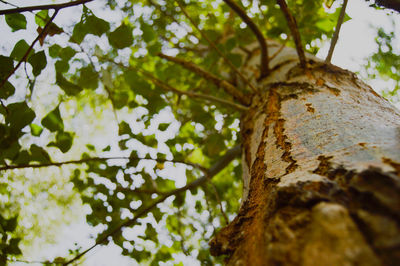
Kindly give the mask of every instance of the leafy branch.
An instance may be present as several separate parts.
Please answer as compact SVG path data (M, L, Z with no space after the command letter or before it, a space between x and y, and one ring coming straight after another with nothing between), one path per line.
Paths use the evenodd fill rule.
M205 79L212 82L218 87L222 88L225 92L229 94L244 105L249 105L250 101L247 95L243 94L242 92L238 90L230 83L220 78L209 72L204 70L191 62L175 57L170 56L160 53L159 52L158 56L169 61L176 63L193 72L199 75Z
M185 95L189 97L196 98L204 99L212 102L216 102L233 107L240 111L247 111L248 107L237 103L219 98L214 96L196 93L197 92L179 90L167 84L154 76L150 73L140 68L131 65L126 67L124 64L120 63L104 58L101 58L114 64L127 69L131 69L140 72L143 76L143 77L147 79L157 86L166 91L170 91L179 95Z
M30 164L12 165L8 165L0 167L0 171L12 170L16 169L35 168L41 168L55 166L59 167L64 165L73 164L81 164L85 163L98 161L117 160L143 160L154 161L162 163L170 162L171 163L178 163L183 164L197 168L206 173L207 169L199 164L184 161L182 160L170 160L158 158L154 159L150 158L135 157L131 156L129 157L119 156L117 157L95 157L85 158L78 160L72 160L60 162L53 162L37 164Z
M215 163L206 171L205 175L199 178L183 187L173 190L161 196L150 204L146 206L142 205L136 212L134 217L122 223L111 231L106 234L99 239L90 247L84 251L80 253L70 260L64 263L63 266L68 265L75 261L79 259L94 248L99 245L105 242L109 237L113 236L121 231L124 227L128 227L134 225L138 219L146 214L154 208L158 204L164 202L167 198L197 187L201 186L217 174L222 170L235 158L240 155L241 151L241 147L239 145L229 150Z
M232 63L221 51L216 45L199 27L196 23L190 16L187 12L183 5L181 4L180 0L175 0L181 10L185 16L201 35L218 54L231 69L250 87L253 92L257 92L258 91L244 75L235 67Z
M57 11L61 9L78 5L85 4L85 3L93 1L94 0L76 0L78 1L73 1L65 3L59 4L38 5L35 6L21 7L10 9L0 10L0 15L18 13L35 11L36 10L46 10L53 9Z
M334 49L338 40L339 36L340 29L345 17L345 12L348 1L349 0L344 0L339 17L337 23L333 37L331 41L330 47L328 53L328 54L325 60L325 63L330 63L333 55Z
M259 79L262 79L266 77L269 73L269 59L268 54L267 43L265 38L261 31L258 27L241 7L232 0L223 0L246 24L252 31L255 35L259 43L261 51L260 64L261 69L260 70L260 75Z
M54 13L50 19L47 22L45 26L41 32L40 32L36 38L31 44L23 56L18 63L13 69L1 83L0 85L0 89L3 88L3 87L8 80L15 72L20 66L27 58L29 54L32 50L37 41L39 41L46 33L52 22L55 18L58 13L59 9L55 9Z
M289 28L292 34L294 40L297 53L299 58L301 68L306 68L306 62L305 53L302 44L301 39L296 20L290 12L287 5L285 0L277 0L278 3L281 8L282 12L283 12L288 23Z

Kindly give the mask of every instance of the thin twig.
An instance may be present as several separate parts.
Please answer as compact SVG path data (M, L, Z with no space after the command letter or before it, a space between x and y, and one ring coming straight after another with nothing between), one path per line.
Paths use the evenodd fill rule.
M36 264L49 265L54 264L54 262L46 261L30 261L19 259L11 259L7 258L7 261L14 262L16 262L28 264Z
M238 110L243 111L247 111L248 107L245 106L240 104L235 103L231 101L222 99L214 96L203 94L195 93L197 92L185 91L179 90L163 82L155 77L149 73L142 70L140 70L141 72L146 78L151 80L154 84L167 91L170 91L175 93L179 95L185 95L189 97L196 98L204 99L212 102L216 102L233 107Z
M218 192L215 186L211 181L210 184L213 188L216 198L217 201L220 208L220 210L225 221L225 225L227 225L229 222L229 220L226 214L223 209L222 203Z
M53 166L57 166L58 167L63 165L74 164L80 164L97 161L118 160L131 160L133 159L154 161L162 163L168 162L173 163L179 163L194 167L199 169L204 172L208 169L198 164L184 161L182 160L176 160L158 159L135 157L130 157L118 156L116 157L96 157L86 158L78 160L74 160L59 162L53 162L38 164L29 164L13 165L9 165L2 167L0 167L0 171L17 169L34 168L41 168Z
M284 14L293 37L295 44L300 63L301 68L306 68L306 61L304 49L303 50L301 39L296 20L290 12L287 5L285 0L277 0L278 3L281 8L281 9Z
M180 0L175 0L175 1L178 5L182 11L185 16L191 23L201 35L209 44L229 66L251 89L254 93L259 92L244 75L235 67L232 63L221 51L211 39L200 29L196 23L190 16L185 9L181 3Z
M117 186L116 192L117 191L132 193L145 194L153 195L151 194L156 194L163 195L169 193L167 192L162 191L155 189L139 189L141 188L130 189L129 187L125 188L121 186Z
M55 9L54 13L47 23L46 24L42 31L40 32L36 38L32 43L18 63L14 68L8 75L1 83L0 85L0 89L3 88L3 87L8 80L15 72L20 66L27 58L29 54L32 50L37 41L43 37L45 35L48 28L51 24L57 14L59 10Z
M16 5L3 0L0 0L1 3L2 1L2 3L10 5L18 8L18 6Z
M83 4L93 1L94 0L76 0L78 1L73 1L65 3L59 4L38 5L34 6L22 7L12 9L0 10L0 15L17 13L28 12L38 10L47 10L51 9L58 10L65 8Z
M212 82L218 87L222 88L225 92L229 94L244 105L249 105L250 101L247 95L244 94L227 81L226 81L203 69L191 62L184 60L180 58L174 57L159 53L158 56L169 61L176 63L195 73L199 75L205 79Z
M252 31L255 35L259 43L261 51L260 64L260 75L259 79L262 79L266 77L269 73L269 59L268 54L267 43L265 38L261 31L258 27L246 13L246 11L244 10L237 4L232 0L223 0L246 24Z
M269 58L271 62L286 46L286 44L290 37L289 35L288 38L286 40L285 39L283 43L277 51Z
M339 16L334 34L332 39L331 42L328 54L325 60L325 63L329 64L331 61L333 55L334 49L338 40L339 36L340 29L345 17L345 12L348 1L349 0L344 0L342 8Z
M150 73L142 69L132 66L126 66L121 63L115 62L109 59L103 58L103 59L119 66L127 69L131 69L141 73L143 77L149 80L153 83L161 88L161 89L175 93L179 95L185 95L189 97L203 99L213 102L217 102L221 104L230 106L240 111L247 111L248 107L234 102L209 95L201 94L195 92L189 91L183 91L175 88L158 79Z
M128 227L133 225L138 219L146 214L158 204L163 202L169 197L203 185L205 183L217 174L223 169L234 159L242 152L240 146L236 146L229 150L211 167L209 169L205 175L199 178L183 187L175 189L160 197L147 206L142 205L136 212L134 217L122 223L111 231L103 236L99 239L90 247L84 251L80 253L70 260L64 263L63 266L68 265L78 260L84 255L100 244L104 243L109 237L113 236L121 231L124 227Z

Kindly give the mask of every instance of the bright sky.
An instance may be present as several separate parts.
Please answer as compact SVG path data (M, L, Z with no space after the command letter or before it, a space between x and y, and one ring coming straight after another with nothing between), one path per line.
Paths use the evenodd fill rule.
M371 28L371 23L375 27L383 26L390 27L391 23L390 17L396 17L396 25L399 25L400 16L396 14L388 17L384 11L378 12L368 6L365 0L351 0L348 4L347 13L352 19L343 25L338 43L336 47L332 62L333 63L352 71L361 71L360 67L364 62L363 60L377 48L374 40L376 31ZM42 254L38 254L40 258L43 255L49 258L53 258L48 254L60 254L60 249L65 250L65 246L72 248L74 242L78 241L85 248L93 242L85 237L89 231L92 231L83 218L73 226L64 229L64 231L60 232L59 245L54 245L38 248L42 250ZM103 247L97 248L85 256L86 261L84 265L98 266L105 265L117 265L121 266L128 265L132 265L132 260L122 257L118 247L114 246L112 247ZM330 46L327 42L317 55L324 58ZM376 88L383 87L388 84L381 81L373 81L369 84ZM7 32L5 22L3 18L0 19L0 34ZM12 40L3 37L1 47L12 45ZM19 5L26 5L28 1L9 1ZM96 3L88 3L89 7L99 6ZM35 4L41 4L45 1L35 1ZM343 1L336 1L335 5L339 5ZM3 4L0 8L7 8ZM21 263L13 265L26 265ZM64 12L59 15L64 15ZM29 4L32 4L31 0Z

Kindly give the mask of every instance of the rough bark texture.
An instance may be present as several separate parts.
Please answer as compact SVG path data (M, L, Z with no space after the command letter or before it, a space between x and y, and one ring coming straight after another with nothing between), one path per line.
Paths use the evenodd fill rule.
M299 68L294 49L284 48L271 67L276 73L259 84L263 92L253 96L251 109L241 118L241 130L243 143L244 201L237 217L210 242L212 255L226 255L227 265L399 265L400 256L400 112L351 73L333 66L327 66L315 59L309 59L309 68L306 72ZM248 66L257 57L256 49L253 58L248 58ZM252 68L248 67L246 75L253 77ZM279 50L277 45L272 49Z

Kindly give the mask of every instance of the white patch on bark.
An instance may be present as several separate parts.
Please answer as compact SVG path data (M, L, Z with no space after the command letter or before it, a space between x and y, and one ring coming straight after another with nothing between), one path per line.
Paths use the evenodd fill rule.
M340 80L340 86L331 87L338 83L329 76L324 76L324 86L312 85L321 91L313 94L306 94L303 98L286 100L281 105L281 115L285 122L285 133L288 140L292 145L291 154L298 165L303 166L305 161L317 161L319 154L326 157L333 156L328 162L338 165L342 165L347 169L360 172L372 166L380 168L384 171L394 171L393 167L385 163L382 158L388 158L394 161L400 161L400 113L384 99L373 93L368 86L357 86L349 80ZM340 91L338 96L333 93L332 89ZM313 112L307 111L307 106L312 107ZM330 89L325 85L329 83Z

